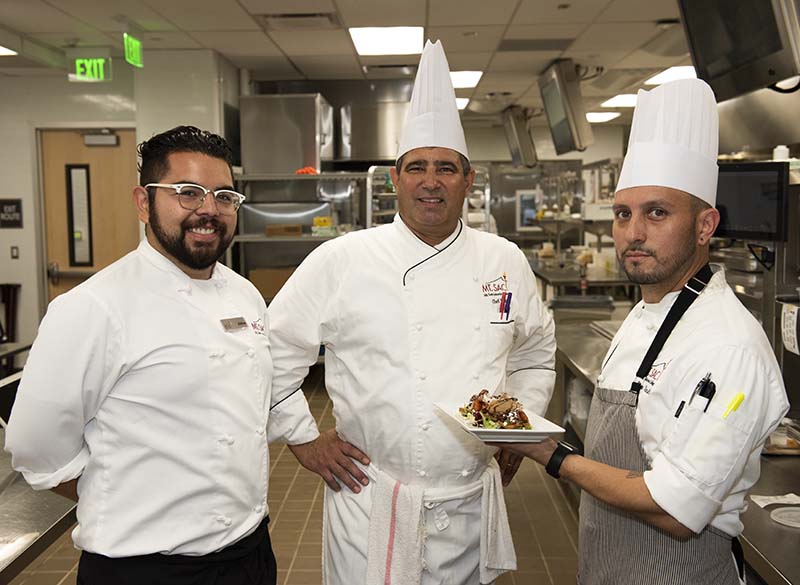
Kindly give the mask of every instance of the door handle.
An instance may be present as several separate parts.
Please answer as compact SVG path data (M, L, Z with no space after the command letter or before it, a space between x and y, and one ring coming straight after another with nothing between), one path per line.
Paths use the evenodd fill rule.
M59 284L61 278L68 279L85 279L94 275L98 271L90 270L73 270L61 271L57 262L50 262L48 266L47 272L50 283L55 286L55 285Z

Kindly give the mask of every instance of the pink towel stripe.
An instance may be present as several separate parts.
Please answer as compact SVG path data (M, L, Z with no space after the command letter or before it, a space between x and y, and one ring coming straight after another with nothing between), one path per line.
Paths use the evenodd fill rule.
M393 490L392 501L389 539L387 549L387 554L384 585L391 585L391 569L395 536L396 524L397 500L401 483L400 482L396 482Z

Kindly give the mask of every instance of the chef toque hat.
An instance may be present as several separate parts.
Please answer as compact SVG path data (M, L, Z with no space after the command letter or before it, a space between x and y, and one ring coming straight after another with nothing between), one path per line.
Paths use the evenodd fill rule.
M401 135L397 159L414 148L429 147L439 147L452 149L469 158L451 79L449 67L441 42L432 43L427 40L421 57L411 99L410 106Z
M688 193L706 202L713 207L715 203L718 173L717 161L718 151L718 115L716 101L712 90L704 81L697 79L687 79L666 83L650 91L639 90L628 146L616 191L639 186L660 186L674 188Z

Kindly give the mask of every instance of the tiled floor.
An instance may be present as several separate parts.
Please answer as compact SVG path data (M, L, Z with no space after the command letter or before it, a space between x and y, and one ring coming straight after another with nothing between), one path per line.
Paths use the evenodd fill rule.
M576 516L557 485L538 465L526 460L505 493L518 560L518 571L503 576L496 585L574 585L576 570L577 525ZM278 585L321 585L321 549L323 481L299 466L290 451L282 444L270 447L271 463L270 490L268 499L271 519L271 533L279 570ZM70 585L75 583L78 554L73 548L67 532L25 571L13 581L11 585ZM306 383L305 389L312 411L323 430L333 425L330 403L322 385L321 368L315 368Z

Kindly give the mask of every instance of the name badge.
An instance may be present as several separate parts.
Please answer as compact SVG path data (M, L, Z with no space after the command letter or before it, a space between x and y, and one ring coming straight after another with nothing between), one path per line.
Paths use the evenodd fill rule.
M246 321L242 316L224 319L221 319L221 323L223 327L226 332L231 332L247 328L248 326Z

